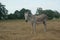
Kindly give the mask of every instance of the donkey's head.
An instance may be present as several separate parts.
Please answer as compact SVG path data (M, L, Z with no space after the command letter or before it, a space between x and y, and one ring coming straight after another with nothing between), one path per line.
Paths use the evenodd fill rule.
M28 22L28 14L30 13L26 12L24 13L25 21Z
M25 20L27 23L29 19L30 21L32 14L29 12L31 11L28 11L24 13Z

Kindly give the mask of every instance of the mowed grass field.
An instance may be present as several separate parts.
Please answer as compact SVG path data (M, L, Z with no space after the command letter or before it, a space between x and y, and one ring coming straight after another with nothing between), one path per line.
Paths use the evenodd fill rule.
M42 24L37 24L36 27L36 33L32 33L32 27L29 21L27 24L24 20L9 20L1 21L0 19L0 40L60 40L60 20L55 20L47 21L47 32L44 32L44 25Z

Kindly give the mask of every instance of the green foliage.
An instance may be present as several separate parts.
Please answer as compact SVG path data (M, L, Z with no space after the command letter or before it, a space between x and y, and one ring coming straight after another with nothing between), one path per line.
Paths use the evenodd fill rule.
M8 18L11 19L24 19L24 13L28 11L29 11L29 14L31 14L31 11L28 9L23 8L19 11L17 10L13 13L15 14L12 14L8 15Z
M13 15L12 13L8 15L8 19L15 19L14 13Z
M40 15L42 12L42 8L37 8L36 15Z
M5 4L4 6L1 2L0 5L0 19L3 19L1 18L6 19L7 17L8 11L5 7Z
M14 16L16 19L20 17L20 14L18 10L16 10L13 15L14 15Z
M24 19L24 14L26 10L27 9L22 8L19 13L20 13L20 19Z
M54 17L54 12L51 10L44 10L43 13L44 11L46 12L44 13L48 15L48 19L53 19Z

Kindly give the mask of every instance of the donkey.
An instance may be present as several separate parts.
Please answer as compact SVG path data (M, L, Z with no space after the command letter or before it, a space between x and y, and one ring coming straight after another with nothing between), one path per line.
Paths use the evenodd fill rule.
M30 21L32 25L33 31L34 32L36 32L36 24L41 23L41 21L44 25L44 32L46 32L46 23L48 16L45 14L37 15L39 16L30 14L29 13L28 11L24 13L25 20L26 22Z

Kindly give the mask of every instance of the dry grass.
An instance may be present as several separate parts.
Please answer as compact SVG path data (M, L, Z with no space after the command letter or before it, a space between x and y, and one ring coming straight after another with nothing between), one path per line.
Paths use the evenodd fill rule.
M34 33L36 34L32 33L32 28L30 23L26 23L22 20L8 20L6 21L0 21L0 40L60 40L60 20L55 21L57 20L53 21L48 21L47 24L47 32L44 32L44 28L43 24L38 24L36 28L36 33Z

